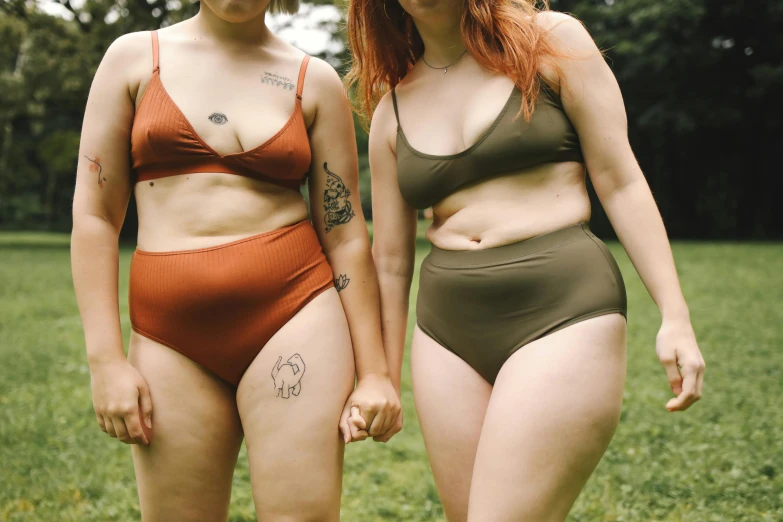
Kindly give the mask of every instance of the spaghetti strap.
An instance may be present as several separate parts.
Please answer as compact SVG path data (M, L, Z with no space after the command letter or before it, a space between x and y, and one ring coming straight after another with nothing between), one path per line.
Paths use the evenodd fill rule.
M400 122L399 118L398 107L395 89L393 88L392 88L391 92L394 111L396 120L397 120L397 125L399 129L400 126Z
M159 44L157 30L151 32L152 42L153 64L153 73L154 73L159 71Z
M296 95L297 99L300 100L302 99L302 95L305 76L306 71L308 63L310 59L310 55L305 55L302 62L300 69L298 80Z

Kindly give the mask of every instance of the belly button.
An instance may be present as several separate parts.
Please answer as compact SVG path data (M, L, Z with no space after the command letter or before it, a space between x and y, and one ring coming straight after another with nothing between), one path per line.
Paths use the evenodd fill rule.
M470 241L478 244L482 242L481 238L470 238Z

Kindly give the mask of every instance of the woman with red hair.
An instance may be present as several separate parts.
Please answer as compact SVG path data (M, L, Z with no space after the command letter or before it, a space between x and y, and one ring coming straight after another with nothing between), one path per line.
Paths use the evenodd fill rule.
M537 10L532 2L465 0L353 0L349 10L349 33L354 59L348 82L357 92L359 113L372 120L369 149L373 183L374 257L379 275L386 354L398 388L413 268L417 209L433 206L434 218L426 234L433 248L422 264L411 358L415 401L437 486L449 521L563 521L608 445L619 422L626 367L626 297L622 276L608 248L589 231L590 205L584 177L587 171L618 236L660 310L662 322L655 345L675 396L666 405L670 411L683 411L701 397L704 362L696 342L660 214L628 142L625 110L616 80L584 26L565 14Z

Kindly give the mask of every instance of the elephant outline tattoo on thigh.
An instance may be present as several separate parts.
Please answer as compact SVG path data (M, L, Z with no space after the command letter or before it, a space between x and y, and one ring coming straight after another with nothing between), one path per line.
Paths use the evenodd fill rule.
M282 356L279 357L271 372L277 397L288 399L291 394L298 396L301 391L301 379L305 371L305 364L300 354L296 353L289 358L286 363L282 364Z

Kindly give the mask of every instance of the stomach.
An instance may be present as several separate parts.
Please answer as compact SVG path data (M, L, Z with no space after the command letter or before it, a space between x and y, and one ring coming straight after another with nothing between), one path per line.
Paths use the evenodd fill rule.
M584 165L574 162L548 163L518 172L481 181L463 188L445 198L433 206L433 222L426 232L427 239L439 248L446 250L476 250L496 247L514 243L590 219L591 208L586 186Z
M219 173L198 173L174 176L137 183L134 189L139 221L137 245L140 250L151 252L160 252L206 248L286 227L308 218L307 206L301 194L283 187L241 176Z

